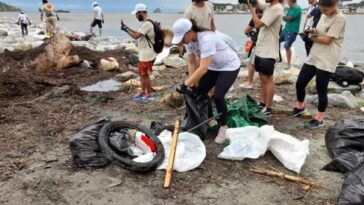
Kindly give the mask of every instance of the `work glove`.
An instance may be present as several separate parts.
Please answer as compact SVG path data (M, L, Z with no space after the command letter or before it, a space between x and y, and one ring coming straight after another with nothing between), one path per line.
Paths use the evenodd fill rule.
M186 94L184 93L188 92L188 88L184 83L182 84L178 86L177 85L176 91L181 94Z
M127 32L129 29L129 27L124 24L122 19L121 21L121 30Z

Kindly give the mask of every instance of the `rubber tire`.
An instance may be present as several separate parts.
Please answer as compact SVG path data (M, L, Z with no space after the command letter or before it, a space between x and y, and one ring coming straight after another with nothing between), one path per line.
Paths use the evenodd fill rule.
M111 122L104 125L100 131L99 135L98 140L101 150L105 156L108 160L117 162L120 166L126 169L137 172L149 172L154 170L163 162L165 153L164 154L164 149L162 144L160 140L156 137L152 131L140 125L135 122L125 121L114 121L116 122ZM156 155L152 161L145 163L141 163L135 162L131 159L123 156L117 153L110 147L109 138L110 133L118 130L124 128L134 129L144 133L154 144L156 148Z

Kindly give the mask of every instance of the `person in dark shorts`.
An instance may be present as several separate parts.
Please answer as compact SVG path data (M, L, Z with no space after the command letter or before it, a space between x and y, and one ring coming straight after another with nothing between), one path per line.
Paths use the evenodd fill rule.
M90 29L90 33L93 34L93 26L94 28L97 24L99 28L99 34L101 38L102 32L102 25L104 22L104 18L103 14L102 9L98 4L97 2L93 2L92 7L93 5L94 15L94 19L92 23L91 24Z
M21 26L22 36L28 35L28 30L27 26L30 25L31 25L31 23L28 17L23 10L21 10L19 15L18 18L18 25L20 25Z

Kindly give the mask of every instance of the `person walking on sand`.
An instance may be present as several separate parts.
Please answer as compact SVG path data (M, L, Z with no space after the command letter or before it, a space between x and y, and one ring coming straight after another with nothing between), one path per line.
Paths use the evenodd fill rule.
M261 19L258 16L256 10L258 9L248 1L248 5L249 5L255 27L255 28L260 29L256 46L256 54L254 63L257 72L259 72L260 82L261 87L260 94L260 105L263 109L262 111L265 116L272 116L272 110L273 98L275 91L275 86L273 78L273 75L276 61L279 57L279 32L280 30L284 12L284 10L280 0L265 0L267 3L258 3L256 6L263 10L263 15Z
M43 17L45 14L46 18L46 35L48 38L52 36L56 31L56 18L59 22L60 19L58 15L54 10L54 8L52 4L48 3L48 1L44 0L43 1L43 7L41 13L41 21L43 21Z
M250 40L246 42L245 49L249 59L248 72L248 77L247 81L240 85L239 86L243 88L250 89L252 88L255 71L255 63L254 65L255 57L255 50L257 38L259 33L259 29L256 29L254 23L253 19L251 19L248 26L244 29L244 34L251 38L250 39ZM263 11L259 9L258 8L257 13L258 17L261 18L263 13Z
M299 32L301 21L302 11L301 7L297 4L297 0L288 0L288 4L289 8L288 8L286 16L283 17L283 21L287 22L286 23L282 32L281 31L279 42L284 42L284 46L286 53L287 62L287 66L286 69L290 69L291 67L291 63L292 53L291 49L292 45L295 41Z
M145 4L137 4L132 14L135 14L137 19L142 23L138 31L134 31L124 24L123 19L121 22L121 30L125 31L131 37L138 40L138 59L139 57L138 68L139 72L141 81L141 91L131 98L142 103L147 103L151 101L155 98L152 94L152 85L151 81L150 76L152 72L152 67L154 63L156 56L153 46L155 37L154 26L147 13L147 8Z
M92 36L93 32L93 26L94 28L97 24L99 28L99 34L101 38L102 32L102 25L104 22L104 18L102 9L98 4L97 2L93 2L92 5L94 13L94 17L93 21L90 26L90 33Z
M196 87L196 93L203 95L207 95L210 90L215 87L213 98L215 102L217 111L221 116L219 120L220 126L218 134L214 141L218 144L223 144L226 140L227 121L228 113L227 107L225 101L225 96L237 78L240 68L240 61L236 52L216 33L197 26L197 24L192 20L183 18L176 21L173 25L173 31L174 35L171 43L175 45L185 46L188 54L188 59L193 59L195 62L196 56L200 56L200 62L192 64L188 64L189 70L192 69L196 71L186 79L182 85L178 86L176 90L180 93L186 93L189 86L190 87ZM211 106L209 106L208 112L209 118L213 115ZM193 69L189 67L193 65Z
M322 14L316 28L310 30L310 37L313 43L310 53L306 62L303 66L299 74L296 84L296 88L297 102L291 114L293 116L297 116L306 111L304 102L305 96L305 89L306 87L313 77L316 77L316 87L318 95L318 109L315 118L304 124L304 127L308 129L315 129L324 126L323 120L328 102L327 90L331 74L334 73L339 62L341 53L345 30L346 18L338 8L339 0L320 0L318 4Z
M19 16L18 15L18 20L17 24L21 26L22 36L28 35L28 25L31 25L31 23L28 17L25 13L24 10L21 10Z

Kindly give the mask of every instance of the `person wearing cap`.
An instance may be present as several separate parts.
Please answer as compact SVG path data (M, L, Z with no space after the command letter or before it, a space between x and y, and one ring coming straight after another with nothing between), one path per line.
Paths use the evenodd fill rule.
M138 40L138 56L139 60L138 65L138 70L140 75L141 81L141 91L131 98L142 103L147 103L155 99L152 93L152 84L150 79L150 75L152 72L152 67L154 63L156 56L153 46L154 41L155 37L154 27L148 15L146 5L142 4L137 4L134 11L132 12L136 17L142 23L138 31L134 31L124 24L123 20L121 20L121 30L125 31L131 37Z
M43 21L43 15L47 16L46 17L46 35L47 37L51 37L56 31L55 32L56 26L56 18L58 21L60 20L58 15L54 10L54 6L46 1L44 1L48 3L44 3L43 6L41 13L41 21Z
M307 59L300 72L296 84L296 90L297 102L291 114L293 116L297 116L306 111L304 102L305 98L305 88L314 76L316 79L316 86L318 97L318 106L316 116L303 125L307 129L314 129L325 126L323 121L328 102L328 98L327 94L330 77L335 71L340 59L345 31L346 22L346 18L338 8L339 0L319 0L318 4L322 14L316 28L310 30L310 37L313 42L313 45Z
M94 19L90 26L90 32L92 35L93 31L93 26L94 28L97 24L99 28L99 33L101 38L102 30L102 25L104 22L104 18L103 14L102 9L98 4L97 2L93 2L92 5L94 12Z
M188 88L197 86L196 91L198 94L207 95L210 90L215 87L213 98L216 104L217 112L222 114L219 120L220 128L217 136L214 141L219 144L223 144L226 140L227 120L228 113L224 97L237 78L240 68L240 61L236 52L216 33L197 26L197 24L192 20L183 18L176 21L173 25L173 31L174 35L172 40L172 44L179 45L185 45L188 57L188 70L196 70L187 78L182 85L178 86L176 90L181 93L186 93ZM209 118L213 115L211 106L209 106ZM196 56L200 56L200 62L196 62Z
M22 36L28 35L28 27L27 29L28 24L31 25L31 23L28 17L25 13L24 10L21 10L19 15L18 18L18 25L20 25L21 26Z
M256 29L260 29L257 40L255 54L255 58L254 62L256 71L259 73L261 89L260 87L260 107L262 107L262 111L265 116L272 116L272 110L273 98L275 91L275 85L273 79L273 75L276 61L279 57L279 34L283 18L284 12L283 6L281 2L283 0L265 0L266 3L259 2L254 7L248 0L248 4L252 15L252 18ZM263 14L261 18L258 17L257 11L257 7L263 10Z

